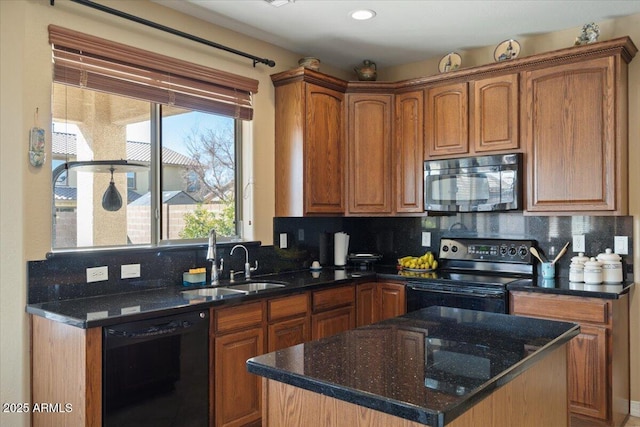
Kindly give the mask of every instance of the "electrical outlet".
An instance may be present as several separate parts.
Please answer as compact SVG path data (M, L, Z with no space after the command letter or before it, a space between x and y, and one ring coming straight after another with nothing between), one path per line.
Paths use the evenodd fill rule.
M586 250L585 235L583 234L581 235L573 235L573 241L571 246L573 250L573 252L582 252L582 253L586 252Z
M102 267L86 268L87 283L89 283L108 280L108 266L100 266Z
M431 233L429 232L422 232L422 246L425 247L430 247L431 245Z
M287 249L288 247L288 242L287 233L280 233L279 238L279 245L280 249Z
M304 229L298 229L298 241L303 242L305 238L304 235Z
M628 255L628 237L626 236L614 236L614 252L619 255Z
M128 264L126 265L121 265L121 279L134 278L139 278L140 276L140 264Z

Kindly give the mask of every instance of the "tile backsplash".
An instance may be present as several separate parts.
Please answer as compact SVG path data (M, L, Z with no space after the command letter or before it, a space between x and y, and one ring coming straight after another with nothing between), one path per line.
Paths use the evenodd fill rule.
M628 236L629 255L622 255L627 279L632 279L633 267L632 241L633 231L633 216L526 216L519 212L509 213L464 213L448 216L406 217L354 217L332 218L274 218L274 243L278 245L280 233L286 233L291 249L279 250L283 252L288 250L308 252L308 260L318 259L324 265L333 265L332 235L339 230L351 234L349 252L380 253L383 257L381 264L395 264L397 258L407 255L417 255L429 250L437 254L440 237L466 237L516 239L532 239L537 241L537 246L545 255L552 257L559 252L566 242L572 242L573 235L584 235L586 246L585 254L591 257L603 252L608 248L614 248L614 236ZM560 277L568 277L570 260L575 254L570 244L568 251L558 262L556 274ZM422 231L431 232L431 247L422 247Z
M257 259L260 265L254 275L308 268L313 260L319 260L322 265L333 266L333 234L341 230L350 234L350 251L382 254L381 265L395 265L397 258L407 255L418 255L430 250L437 254L440 237L463 237L533 239L544 254L552 258L573 235L585 235L586 255L594 256L608 248L614 248L614 236L628 236L629 255L622 255L626 280L633 280L633 217L576 216L550 217L525 216L520 213L467 213L449 216L419 217L342 217L274 218L274 242L243 242L248 249L251 265ZM206 267L208 281L211 263L206 260L206 244L188 246L145 248L49 254L46 260L28 261L28 302L33 303L106 294L138 291L156 287L181 286L183 272L191 268ZM244 252L240 251L231 256L230 251L235 243L218 244L218 256L225 260L221 278L228 278L230 270L241 271L244 267ZM86 268L108 266L108 280L86 284ZM141 278L120 279L120 269L123 264L140 264ZM570 246L567 254L562 257L556 267L558 277L568 277L570 260L575 254ZM431 232L431 247L422 247L422 231ZM287 234L287 248L279 248L280 233Z

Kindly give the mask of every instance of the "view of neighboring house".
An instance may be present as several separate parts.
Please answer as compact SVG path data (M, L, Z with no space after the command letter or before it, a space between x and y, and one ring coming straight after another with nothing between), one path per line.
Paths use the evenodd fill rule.
M179 238L179 233L184 227L184 213L192 212L199 203L208 203L204 206L207 210L220 211L219 203L209 202L200 196L202 186L196 174L189 170L189 166L193 164L193 159L163 146L162 153L162 180L163 184L162 193L163 225L163 236L168 239ZM127 238L130 244L144 244L150 241L150 204L149 171L127 172L127 188L118 188L124 201L126 196L127 226ZM61 171L54 185L54 200L56 219L54 234L54 247L77 247L77 173L72 169ZM77 136L70 133L52 132L52 170L69 161L75 161L77 154ZM151 148L148 142L126 141L127 161L146 165L150 164Z

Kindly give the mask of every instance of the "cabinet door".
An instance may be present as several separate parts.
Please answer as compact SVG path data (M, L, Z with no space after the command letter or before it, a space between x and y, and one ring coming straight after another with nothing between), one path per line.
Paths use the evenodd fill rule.
M470 120L470 145L475 152L483 152L499 150L513 150L519 148L518 119L519 108L518 93L518 73L483 79L471 82L470 93L471 97Z
M305 170L304 174L305 206L305 213L331 213L344 214L344 159L345 153L343 131L343 119L344 115L343 106L344 95L340 92L310 84L306 84L306 108L304 158ZM289 165L295 168L297 165ZM276 175L281 172L276 171Z
M606 420L608 416L607 395L608 391L607 380L607 332L605 328L581 324L581 333L569 342L568 362L569 382L569 396L570 408L572 412Z
M268 352L272 352L284 348L296 345L310 340L310 332L309 317L302 317L300 318L292 319L275 323L268 326Z
M468 107L468 84L464 82L433 87L426 90L425 123L425 149L427 158L438 156L449 156L457 154L465 154L469 152Z
M355 328L355 311L353 306L340 308L312 315L312 339L318 339L326 337Z
M220 336L215 338L215 376L214 380L215 418L216 427L229 426L242 426L261 419L261 377L251 374L247 372L245 363L247 359L264 353L264 330L260 327Z
M401 213L424 212L423 202L424 134L423 124L424 120L424 95L422 90L395 95L395 146L393 152L393 157L395 161L395 211Z
M616 153L614 82L614 59L609 57L524 72L523 77L525 94L522 112L523 135L527 148L527 212L558 212L587 211L609 213L616 210L616 186L626 185L616 180L616 165L623 160L617 157L625 154Z
M354 214L381 213L392 213L392 190L393 186L392 165L392 143L391 134L392 95L348 94L348 188L348 212Z
M357 327L371 324L379 320L379 306L377 296L377 283L372 282L370 283L366 283L358 284L356 288L356 315L357 319L356 323Z
M382 282L378 284L379 306L379 320L383 320L402 315L406 313L406 308L405 285L398 283L390 283Z

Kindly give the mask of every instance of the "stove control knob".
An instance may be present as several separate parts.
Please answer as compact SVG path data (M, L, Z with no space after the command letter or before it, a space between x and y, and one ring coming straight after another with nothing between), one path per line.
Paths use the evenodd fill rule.
M509 255L512 256L516 255L516 248L514 247L510 247L508 251Z
M443 245L445 246L442 246L441 250L443 251L441 252L447 252L449 251L449 247L447 245Z
M451 251L454 253L456 253L458 251L458 247L454 245L454 246L451 247Z
M526 257L528 253L528 249L527 247L523 245L524 246L520 246L519 250L518 248L518 253L521 258L525 258Z

